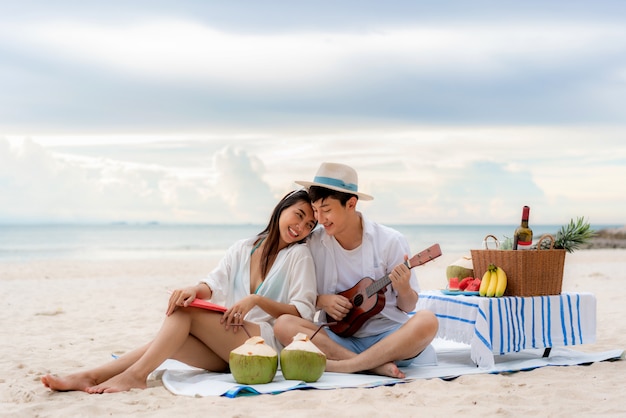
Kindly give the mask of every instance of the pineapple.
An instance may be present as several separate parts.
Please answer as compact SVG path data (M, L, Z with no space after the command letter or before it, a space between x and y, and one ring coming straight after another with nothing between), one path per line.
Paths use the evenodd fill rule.
M592 230L589 223L584 221L584 217L580 217L576 222L572 219L569 224L562 226L560 230L556 233L555 239L554 248L559 249L564 249L568 252L571 253L582 245L587 243L596 235L596 231ZM541 243L541 249L550 249L550 240L543 240Z

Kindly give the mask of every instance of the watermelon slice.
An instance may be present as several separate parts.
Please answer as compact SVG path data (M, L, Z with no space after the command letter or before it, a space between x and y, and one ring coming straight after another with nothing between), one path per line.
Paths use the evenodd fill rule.
M454 291L458 291L460 290L459 285L459 281L458 277L453 277L449 279L448 290Z
M481 279L480 278L476 278L469 282L469 284L465 290L468 291L478 291L480 287L481 281Z
M466 290L466 289L473 280L474 282L474 278L472 277L464 277L459 283L459 289L462 290Z

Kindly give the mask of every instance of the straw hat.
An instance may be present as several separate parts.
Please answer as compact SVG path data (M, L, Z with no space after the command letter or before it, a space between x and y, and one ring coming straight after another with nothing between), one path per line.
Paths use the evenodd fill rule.
M295 183L306 187L317 186L337 191L356 195L363 200L373 200L373 197L364 193L358 192L358 177L356 171L352 168L343 164L324 162L319 168L314 178L313 182L305 181L296 181Z

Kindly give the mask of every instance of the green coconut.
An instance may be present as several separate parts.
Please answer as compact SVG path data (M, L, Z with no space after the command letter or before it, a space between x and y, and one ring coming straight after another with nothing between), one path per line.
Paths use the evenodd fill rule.
M273 348L266 344L263 338L256 336L245 341L245 343L231 351L229 358L229 362L230 370L236 382L243 384L264 384L272 381L277 371L278 365L278 357L277 353Z
M326 356L309 338L306 334L300 333L293 337L293 341L281 351L280 360L281 370L284 378L288 380L297 380L307 382L315 382L321 377L325 370L326 366Z
M466 277L474 277L473 264L471 257L467 256L463 256L451 264L446 268L446 275L448 280L454 277L458 277L459 281Z

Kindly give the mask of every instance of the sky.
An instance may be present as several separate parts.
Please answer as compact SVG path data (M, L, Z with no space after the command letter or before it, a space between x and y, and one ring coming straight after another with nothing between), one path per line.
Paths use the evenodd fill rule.
M276 201L296 186L294 180L311 180L322 161L347 163L359 172L359 189L376 197L372 202L359 202L360 210L379 222L397 224L518 224L523 204L531 207L531 224L563 224L582 215L593 224L626 224L626 3L622 1L385 1L162 1L0 1L0 223L133 222L194 223L265 223Z

